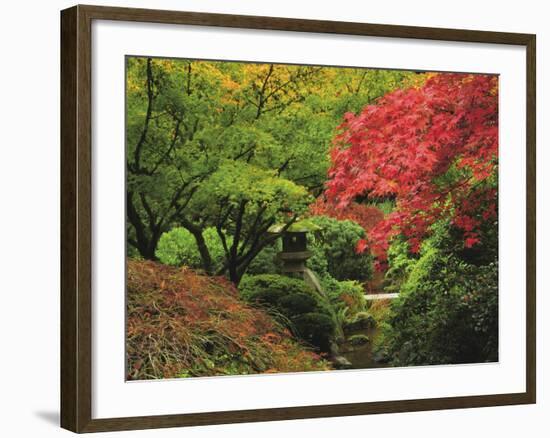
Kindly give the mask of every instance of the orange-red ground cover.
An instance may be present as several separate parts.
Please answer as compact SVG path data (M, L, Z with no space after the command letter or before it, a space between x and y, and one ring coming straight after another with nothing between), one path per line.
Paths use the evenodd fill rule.
M223 278L200 275L188 268L175 268L148 261L129 260L127 278L127 378L132 379L143 379L281 372L292 372L330 369L328 362L296 341L289 332L262 310L251 306L241 300L235 287Z

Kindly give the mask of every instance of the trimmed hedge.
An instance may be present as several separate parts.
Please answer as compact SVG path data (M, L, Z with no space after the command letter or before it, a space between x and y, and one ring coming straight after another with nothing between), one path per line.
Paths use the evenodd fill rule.
M358 224L350 220L339 220L324 216L316 216L309 219L322 230L312 233L309 249L313 251L313 256L308 261L308 267L322 277L328 274L339 281L348 280L366 281L372 277L373 268L372 264L373 260L371 255L367 252L358 254L356 250L357 241L366 237L365 230Z
M333 319L333 314L328 304L312 289L302 280L274 274L263 274L259 275L245 275L239 285L241 296L249 302L259 305L267 309L280 321L286 324L296 336L323 351L330 351L330 339L334 336L335 326Z

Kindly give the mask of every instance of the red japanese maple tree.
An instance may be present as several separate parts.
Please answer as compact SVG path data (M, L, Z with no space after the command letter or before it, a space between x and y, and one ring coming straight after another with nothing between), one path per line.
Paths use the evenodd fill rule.
M496 217L496 175L498 163L498 77L491 75L454 74L432 74L422 86L397 90L381 98L374 104L366 106L359 115L347 113L331 152L332 164L325 194L328 201L345 210L357 197L375 199L395 199L396 208L368 232L368 242L360 241L356 250L363 251L368 245L380 261L384 262L389 242L394 235L401 234L409 241L411 252L417 252L431 225L443 217L449 217L455 226L463 232L465 247L473 247L480 239L479 228L483 222Z

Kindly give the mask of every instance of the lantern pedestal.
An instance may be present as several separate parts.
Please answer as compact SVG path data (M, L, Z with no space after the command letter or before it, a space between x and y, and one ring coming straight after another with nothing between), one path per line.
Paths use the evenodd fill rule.
M311 251L289 252L282 251L277 255L279 259L283 262L282 272L286 274L291 274L295 273L302 274L306 269L306 260L310 258L313 255Z

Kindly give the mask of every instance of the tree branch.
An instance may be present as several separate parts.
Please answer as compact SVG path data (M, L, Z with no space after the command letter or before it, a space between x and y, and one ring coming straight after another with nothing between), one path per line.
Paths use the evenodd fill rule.
M259 100L257 106L257 111L255 119L256 118L257 120L261 116L263 107L267 101L267 97L264 101L264 96L267 85L268 82L274 70L274 65L270 63L270 67L268 73L265 78L262 85L259 96Z
M151 118L154 95L153 94L153 86L152 63L152 59L148 57L147 62L146 72L147 76L147 107L143 130L134 151L134 167L135 171L139 171L141 167L140 160L141 162L141 152L147 136L149 125Z

